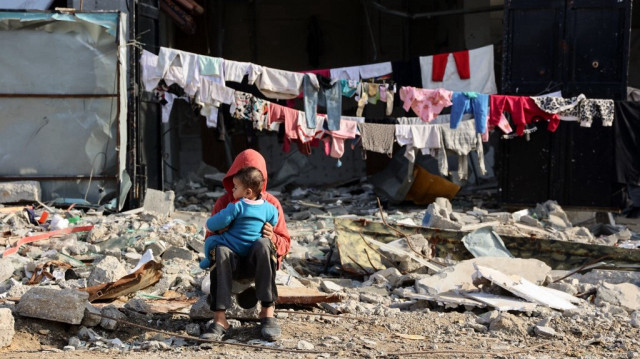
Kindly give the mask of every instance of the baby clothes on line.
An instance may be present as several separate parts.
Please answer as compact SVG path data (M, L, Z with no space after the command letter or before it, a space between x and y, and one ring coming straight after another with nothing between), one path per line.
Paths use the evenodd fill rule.
M416 155L415 152L419 150L424 154L432 154L434 149L440 148L441 144L440 133L437 125L423 124L406 125L402 124L395 125L395 133L398 144L402 146L406 146L405 156L411 163L415 162Z
M345 67L330 69L330 75L331 79L337 79L356 80L360 80L360 66L352 66L350 67Z
M452 54L458 73L460 79L470 79L470 68L469 53L468 49L463 51L433 55L432 76L432 80L435 82L442 82L444 78L446 66L449 58L449 54Z
M393 146L395 139L395 125L391 125L370 123L358 123L357 125L362 137L361 142L364 150L387 154L390 158L393 153Z
M223 65L224 59L217 57L212 57L203 55L199 55L198 57L200 74L208 76L217 76L224 80L223 71Z
M454 92L452 96L452 106L450 120L450 127L455 130L462 119L464 113L473 113L477 132L482 133L486 132L488 116L489 114L489 95L485 94L481 94L474 92Z
M391 62L384 62L380 63L364 65L359 67L360 78L367 79L387 75L392 73L392 67Z
M262 93L267 97L277 99L292 99L297 97L302 91L302 89L304 74L300 73L264 67L254 83Z
M359 86L361 86L361 82L354 80L348 80L343 79L339 80L339 84L340 82L342 96L349 97L349 98L354 96L358 90Z
M423 121L428 122L432 120L441 112L444 107L448 107L452 104L451 100L452 92L444 89L439 88L434 90L428 89L423 89L411 87L402 87L400 90L400 97L403 102L403 107L405 111L409 111L410 107Z
M251 101L253 97L250 93L239 91L234 91L234 100L230 107L230 112L233 117L240 120L250 120L252 115L252 106Z
M221 103L230 104L234 101L234 90L226 87L215 82L206 77L202 77L198 92L195 99L196 103L202 106L200 113L202 116L206 117L206 127L213 128L217 127L218 109ZM214 81L222 81L221 78L216 77Z
M509 111L513 122L516 126L516 132L519 136L523 135L526 125L541 120L545 120L549 121L547 129L552 132L556 130L560 122L558 114L550 114L540 109L531 97L503 95L490 95L490 113L489 124L495 126L499 124L501 116L504 111Z
M441 148L437 150L436 156L438 160L440 173L444 176L450 175L448 164L447 153L458 154L458 165L457 178L465 181L468 177L468 159L471 151L477 151L479 166L480 171L482 175L486 174L486 170L484 160L484 155L481 134L477 133L473 121L467 120L460 123L458 129L452 129L446 124L433 125L439 128L441 139Z
M225 59L223 63L224 71L224 77L225 81L230 81L240 83L245 75L249 72L249 68L252 63L246 62L241 62Z
M351 139L355 138L358 132L358 128L357 126L359 122L344 118L340 120L340 129L336 131L329 131L330 137L326 137L322 140L325 142L325 154L338 159L342 157L344 153L344 143L345 139ZM331 141L330 149L328 148Z
M573 111L580 102L587 98L581 93L578 97L566 98L546 95L544 96L532 96L531 98L542 111L553 114L558 114L561 119L567 121L578 121L579 117L575 117L576 113Z
M570 98L546 97L531 97L539 108L547 112L559 115L560 119L565 120L576 120L580 122L580 126L585 127L590 127L595 118L602 120L603 126L612 126L614 115L614 101L607 99L587 99L582 93L579 96Z
M264 129L269 129L269 102L254 96L252 96L251 104L252 108L251 119L253 123L253 128L261 131Z
M419 58L422 82L422 88L430 89L441 88L445 88L452 91L473 91L481 93L490 94L497 93L497 87L495 82L494 65L494 55L493 44L478 48L469 50L469 58L470 78L466 79L461 79L459 75L459 71L456 71L456 65L453 56L447 56L447 61L444 76L441 82L432 80L434 61L434 56L424 56Z

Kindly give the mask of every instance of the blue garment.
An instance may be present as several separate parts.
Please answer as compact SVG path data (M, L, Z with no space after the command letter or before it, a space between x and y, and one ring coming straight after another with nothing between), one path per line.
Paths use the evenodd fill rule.
M229 248L235 253L242 257L248 255L250 249L254 242L262 237L262 228L266 222L270 223L275 227L278 220L278 211L275 206L268 202L263 200L258 201L258 203L248 203L244 198L234 203L231 203L224 209L207 219L206 225L207 231L214 232L229 227L225 232L207 237L205 241L205 258L200 263L200 268L207 269L212 265L211 251L218 245L223 245Z
M450 129L456 129L465 113L472 113L475 120L476 132L481 134L485 132L487 127L487 117L489 113L489 95L473 92L454 92L452 96L452 106L450 120Z
M342 92L340 82L340 80L327 87L321 86L320 90L313 86L309 77L317 75L311 74L305 74L303 82L304 98L304 105L307 127L312 129L316 128L317 105L325 106L327 110L327 118L329 130L340 130L340 118L342 114L342 100L341 96Z

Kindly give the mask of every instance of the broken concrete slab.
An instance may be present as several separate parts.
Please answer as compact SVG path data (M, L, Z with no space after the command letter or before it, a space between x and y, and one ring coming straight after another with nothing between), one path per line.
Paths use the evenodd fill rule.
M112 256L105 256L104 258L96 262L92 271L87 281L88 286L92 286L104 283L113 282L126 275L127 275L127 271L123 264L116 258Z
M6 347L11 345L15 332L14 327L14 323L15 323L12 312L9 308L0 308L0 348Z
M604 282L597 288L597 292L595 300L595 305L601 305L606 302L610 304L619 306L630 312L640 310L640 287L634 284L630 283L611 284L611 283Z
M89 294L81 291L70 289L66 289L62 290L53 288L41 287L35 287L26 292L22 297L16 308L17 312L22 316L31 317L49 320L71 324L81 324L89 296Z
M561 336L552 328L547 326L543 326L537 325L534 328L534 333L540 337L551 338Z
M576 307L572 302L580 302L581 300L559 291L549 288L539 286L519 276L509 276L497 270L479 265L476 265L477 271L477 275L486 279L521 298L556 309L563 310L572 309ZM568 297L572 297L574 300Z
M503 270L508 275L521 275L525 278L535 283L542 283L550 272L551 268L543 262L535 259L510 258L502 257L482 257L463 261L451 266L443 269L434 275L416 280L415 287L417 292L432 295L449 291L468 288L476 288L473 284L473 275L476 271L476 265Z
M537 304L510 297L502 296L494 294L482 292L461 292L462 295L486 304L491 307L495 308L499 311L516 311L532 313L536 308Z
M175 211L175 207L174 203L175 199L175 193L171 191L164 192L152 189L148 189L145 193L144 206L143 204L144 211L158 214L162 216L169 216Z
M36 181L17 181L15 182L0 182L0 203L32 202L37 202L41 200L41 190L40 183Z
M309 288L304 287L302 288L294 288L282 286L277 286L278 296L278 304L302 304L331 303L342 301L342 296L338 293L325 293Z

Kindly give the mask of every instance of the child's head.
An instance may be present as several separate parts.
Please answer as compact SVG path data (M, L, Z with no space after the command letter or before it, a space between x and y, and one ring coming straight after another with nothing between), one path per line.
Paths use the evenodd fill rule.
M233 177L233 195L234 199L239 199L245 197L245 198L254 200L259 198L265 182L264 177L260 170L254 167L244 167L237 172Z

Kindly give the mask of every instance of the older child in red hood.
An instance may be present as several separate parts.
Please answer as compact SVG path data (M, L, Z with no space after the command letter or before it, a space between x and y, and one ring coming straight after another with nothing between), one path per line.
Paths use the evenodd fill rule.
M212 269L210 276L211 280L211 292L209 299L211 308L214 312L214 322L202 336L203 338L220 340L228 331L230 326L226 319L225 310L230 307L231 299L231 287L233 279L255 278L256 299L261 301L262 309L260 313L261 325L261 335L268 340L275 340L280 336L281 330L274 317L274 305L277 298L277 291L275 283L276 270L280 267L282 259L290 250L290 236L288 232L282 207L278 199L266 191L267 183L267 176L266 163L261 154L254 150L249 149L239 153L223 180L226 193L217 200L212 211L212 215L217 213L223 209L230 203L236 201L233 196L233 176L241 169L245 167L255 167L261 171L265 179L262 195L262 199L274 205L278 211L278 220L275 228L267 222L262 230L263 238L255 242L247 257L240 257L226 246L217 246L215 253L215 265ZM207 231L206 237L213 235Z

